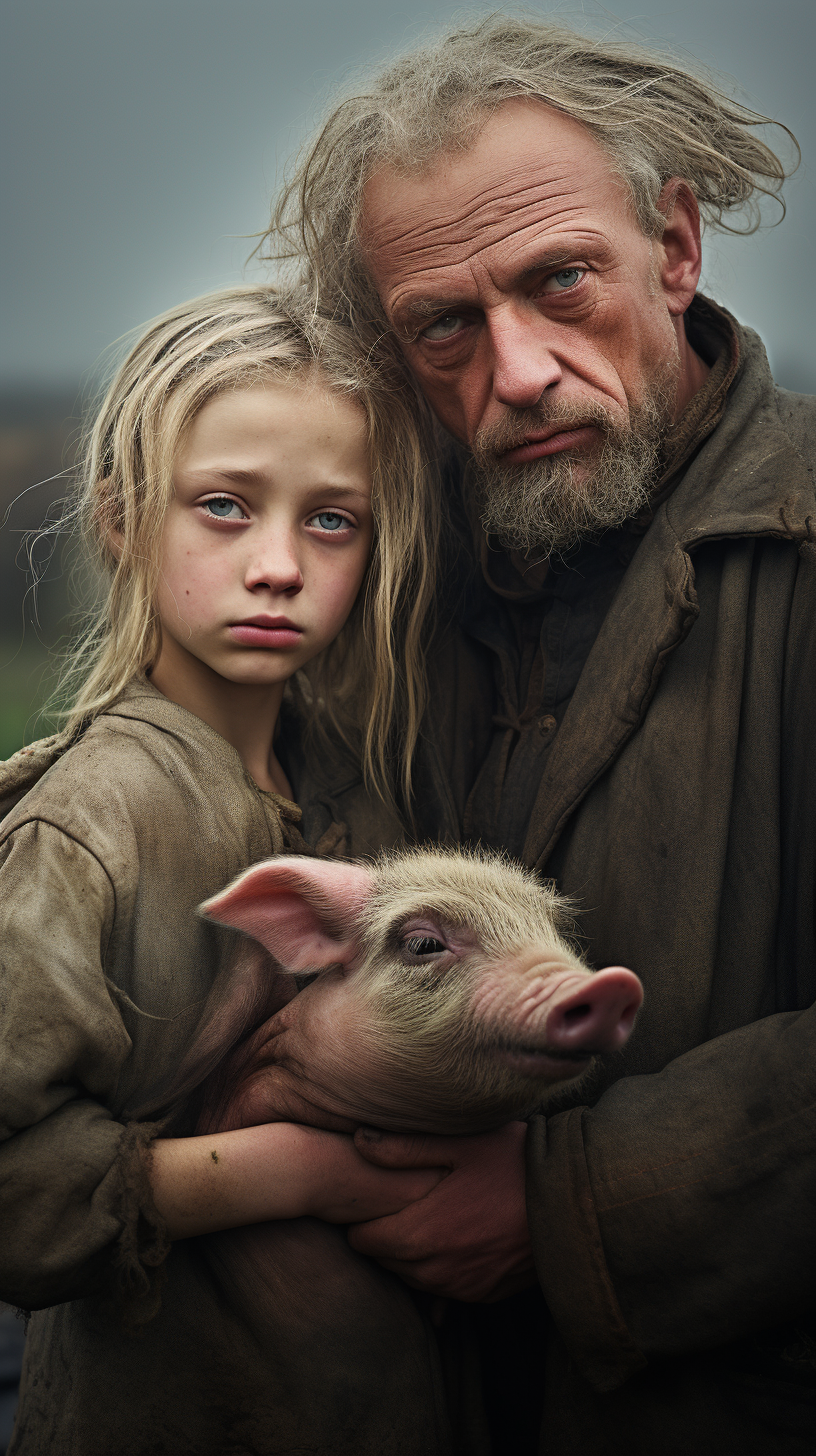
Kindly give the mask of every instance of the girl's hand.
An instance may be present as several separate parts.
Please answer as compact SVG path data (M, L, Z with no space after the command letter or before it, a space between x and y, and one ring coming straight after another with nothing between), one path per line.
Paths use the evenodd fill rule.
M275 1123L189 1138L159 1139L152 1145L150 1171L154 1202L172 1240L250 1224L309 1215L338 1223L364 1222L393 1214L425 1196L446 1174L446 1169L389 1169L375 1167L359 1154L350 1136L290 1123Z
M302 1129L310 1135L311 1150L306 1149L304 1172L313 1189L304 1202L301 1212L334 1223L359 1223L396 1213L426 1196L448 1174L446 1169L416 1168L395 1170L375 1166L361 1155L350 1136L316 1129Z

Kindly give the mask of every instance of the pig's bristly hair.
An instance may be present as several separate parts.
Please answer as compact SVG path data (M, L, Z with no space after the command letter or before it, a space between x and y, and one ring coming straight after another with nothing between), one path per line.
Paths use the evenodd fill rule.
M374 862L374 891L362 909L361 925L370 943L384 941L391 927L423 907L453 926L470 927L484 947L497 955L535 940L555 947L570 941L574 931L572 902L505 854L476 846L448 851L435 846L420 847L397 852L384 852Z
M511 1118L527 1115L541 1105L548 1090L538 1078L515 1070L495 1055L496 1028L483 1025L472 1004L478 965L500 964L511 952L533 945L571 954L566 937L572 928L570 903L506 856L482 849L448 852L434 847L382 855L374 864L375 887L359 918L367 955L359 986L370 1047L380 1065L381 1125L411 1127L433 1131L466 1132L497 1125ZM426 912L448 927L466 930L476 938L475 955L443 970L432 963L405 968L395 959L394 948L400 929L410 917ZM405 995L405 974L410 975L412 995Z
M347 929L357 944L347 983L354 988L347 1019L329 1023L327 1040L317 1049L318 1085L331 1090L329 1112L355 1125L362 1121L385 1128L455 1134L480 1131L535 1111L550 1092L547 1082L511 1065L500 1053L518 1047L518 1035L504 999L504 969L511 1000L518 988L518 969L512 965L514 951L536 966L538 950L568 967L573 953L564 937L571 929L568 904L549 887L502 855L484 851L448 851L432 848L385 853L365 866L372 888L353 913ZM273 1068L265 1024L240 1043L256 1008L263 1019L272 1006L260 1006L268 974L256 985L251 972L224 1021L219 1003L215 1004L186 1060L184 1091L196 1084L195 1073L211 1074L205 1087L200 1130L234 1127L265 1119L263 1101L274 1089L260 1087L261 1102L254 1101L253 1079ZM403 930L411 918L424 915L456 944L459 930L462 950L438 960L411 959L405 952ZM473 994L488 978L498 990L488 1021ZM229 1025L224 1066L211 1070L218 1047L218 1027ZM329 918L337 913L336 900L330 894L319 906ZM291 868L297 861L283 857L268 864ZM564 1081L571 1080L571 1067L564 1065ZM240 879L259 875L259 865ZM576 969L586 970L575 956Z

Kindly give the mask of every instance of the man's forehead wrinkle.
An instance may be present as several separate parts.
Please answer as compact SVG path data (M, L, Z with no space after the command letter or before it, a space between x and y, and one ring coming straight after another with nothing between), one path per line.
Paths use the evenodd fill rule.
M423 318L439 312L440 308L462 305L473 290L478 296L480 276L486 275L494 286L500 287L519 259L522 265L515 281L522 284L546 270L564 264L586 251L604 259L608 245L604 233L581 218L560 216L544 223L538 218L502 237L488 240L479 239L477 245L461 250L454 259L448 248L440 258L438 249L428 248L401 260L400 276L393 279L385 295L386 306L398 319ZM499 257L492 250L503 244ZM549 236L553 228L557 228L556 237Z
M494 185L474 194L470 188L462 190L462 206L447 206L447 215L440 218L438 201L433 210L419 202L408 210L405 205L382 218L378 224L369 228L367 240L369 251L384 253L394 249L416 251L413 241L419 237L428 248L437 246L446 233L466 228L480 236L487 230L502 225L507 233L515 231L517 222L534 210L557 205L561 198L574 196L578 190L574 178L565 170L564 177L554 177L544 184L539 176L522 186L514 185L506 175Z
M532 241L539 237L544 245L552 233L569 233L560 248L555 238L552 247L566 257L582 236L598 236L599 232L586 218L586 210L565 193L562 204L543 217L534 203L525 204L510 214L498 211L490 221L468 230L467 236L451 237L449 223L432 223L404 232L401 248L380 249L378 259L381 269L387 273L390 265L394 267L397 283L425 270L464 267L472 260L483 257L495 249L504 248L513 253L529 249Z

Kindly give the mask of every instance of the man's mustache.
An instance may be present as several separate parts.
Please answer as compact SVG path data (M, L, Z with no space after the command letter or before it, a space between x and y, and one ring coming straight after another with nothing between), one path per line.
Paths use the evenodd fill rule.
M527 409L509 408L499 421L478 431L473 441L473 453L476 459L493 462L508 451L527 443L530 438L544 430L552 432L556 426L559 432L589 427L599 428L605 435L621 430L620 424L599 401L588 400L578 405L565 401L554 401Z

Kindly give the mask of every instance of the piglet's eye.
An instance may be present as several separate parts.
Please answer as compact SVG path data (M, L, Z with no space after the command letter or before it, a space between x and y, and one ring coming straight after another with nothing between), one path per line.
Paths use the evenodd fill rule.
M403 948L411 954L418 957L440 954L447 949L446 945L438 939L430 936L414 935L403 941Z

